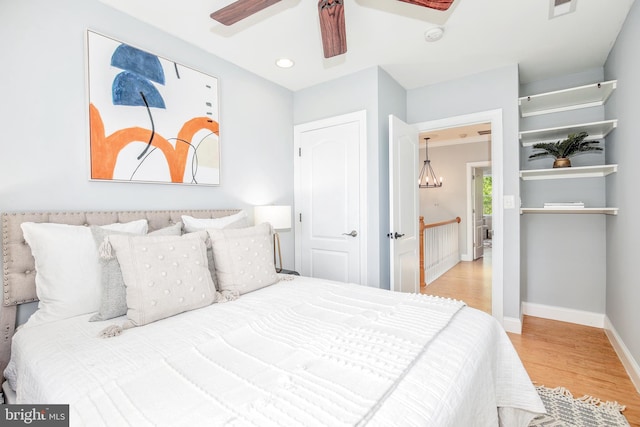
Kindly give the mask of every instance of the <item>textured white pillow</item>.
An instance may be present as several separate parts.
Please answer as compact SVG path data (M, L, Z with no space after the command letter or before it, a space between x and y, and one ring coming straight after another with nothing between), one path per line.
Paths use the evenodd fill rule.
M278 281L273 260L273 252L272 229L270 224L266 223L257 226L238 229L207 230L211 239L216 269L218 290L236 291L242 294L270 285Z
M35 259L36 275L36 292L39 299L38 309L29 319L26 325L32 326L97 311L100 305L101 293L101 272L97 248L89 227L50 223L40 223L24 222L21 226L26 241L29 245ZM147 220L140 220L127 223L112 224L102 227L106 229L141 234L147 233Z
M186 233L196 232L208 229L232 229L248 227L249 226L246 213L241 211L236 214L218 218L214 218L204 219L183 215L182 218L184 224L184 228ZM217 280L217 276L215 266L215 262L212 249L208 247L207 252L209 270L214 283L215 288L218 289Z
M126 288L127 316L131 325L139 326L187 311L213 304L215 292L210 274L208 270L205 241L207 237L206 231L178 236L136 236L112 235L108 238L120 264Z
M185 232L189 233L202 230L209 229L236 228L246 227L248 224L246 211L240 211L238 213L218 218L196 218L182 214L182 221L184 225Z
M119 262L115 256L107 259L100 258L101 272L101 303L98 312L91 317L89 321L101 321L125 315L127 311L126 294L126 290ZM106 237L114 234L125 234L125 233L93 226L90 228L99 251ZM182 233L182 223L180 222L175 224L149 233L148 236L180 236Z

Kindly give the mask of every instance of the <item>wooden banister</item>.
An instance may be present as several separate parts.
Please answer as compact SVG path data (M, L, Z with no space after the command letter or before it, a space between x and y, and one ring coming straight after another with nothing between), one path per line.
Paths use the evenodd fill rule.
M419 216L419 225L420 259L420 287L426 287L425 276L425 270L424 261L425 253L424 245L425 247L424 236L424 230L429 228L433 228L453 223L460 223L462 218L458 217L453 219L434 223L426 224L424 222L424 216Z
M426 224L425 226L423 219L423 217L419 217L421 218L421 226L425 228L423 229L433 228L444 225L450 224L455 222L460 223L462 218L458 217L457 217L453 219L434 223Z
M420 247L419 251L420 273L419 272L420 287L426 287L425 278L424 254L424 248L425 244L424 239L424 232L425 226L424 221L424 217L420 215L419 220L419 243Z

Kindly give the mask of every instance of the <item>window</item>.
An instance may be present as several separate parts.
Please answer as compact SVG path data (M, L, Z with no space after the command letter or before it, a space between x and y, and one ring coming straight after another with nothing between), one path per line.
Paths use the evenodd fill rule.
M483 215L492 215L492 176L483 176Z

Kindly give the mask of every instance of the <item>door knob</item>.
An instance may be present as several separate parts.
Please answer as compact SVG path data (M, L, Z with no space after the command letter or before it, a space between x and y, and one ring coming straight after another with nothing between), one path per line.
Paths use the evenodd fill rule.
M358 234L356 230L353 230L349 233L342 233L342 235L348 235L346 236L356 237Z
M396 239L400 238L404 236L404 234L399 233L395 232L394 234L394 238Z

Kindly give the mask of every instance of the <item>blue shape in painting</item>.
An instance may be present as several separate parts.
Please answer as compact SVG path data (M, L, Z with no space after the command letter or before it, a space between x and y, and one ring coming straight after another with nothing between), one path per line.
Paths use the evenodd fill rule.
M145 102L141 95L143 93L149 107L165 108L164 100L156 88L151 82L136 74L127 71L123 71L116 76L113 82L112 89L112 97L114 105L139 106L146 106Z
M165 78L163 69L157 56L148 53L122 43L114 52L111 59L111 65L118 68L132 72L152 81L165 85Z

